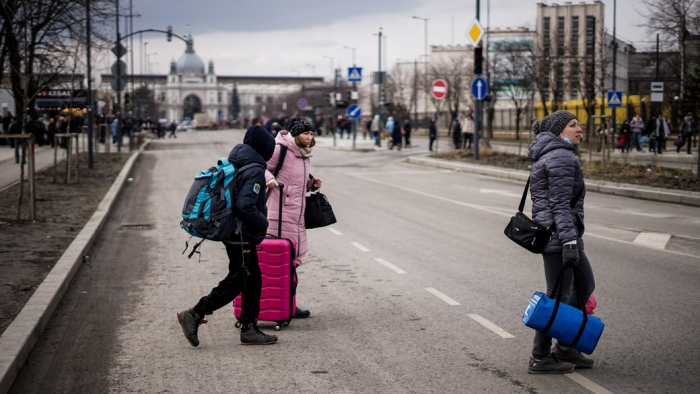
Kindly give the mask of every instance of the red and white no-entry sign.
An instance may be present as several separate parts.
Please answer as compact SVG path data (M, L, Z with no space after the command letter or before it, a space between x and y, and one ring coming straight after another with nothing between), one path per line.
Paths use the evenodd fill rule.
M447 82L442 79L437 79L432 83L431 92L432 96L436 99L441 100L446 96L447 92Z

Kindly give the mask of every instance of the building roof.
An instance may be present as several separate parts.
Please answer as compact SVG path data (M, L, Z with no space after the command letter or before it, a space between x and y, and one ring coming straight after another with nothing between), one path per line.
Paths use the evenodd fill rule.
M182 74L195 73L200 75L205 74L205 65L202 59L194 52L193 45L193 39L191 36L188 38L187 47L185 53L178 59L177 64L177 73Z

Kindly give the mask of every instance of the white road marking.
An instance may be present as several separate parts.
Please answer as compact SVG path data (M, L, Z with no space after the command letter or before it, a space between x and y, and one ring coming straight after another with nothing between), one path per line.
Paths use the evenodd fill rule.
M633 243L639 244L644 246L662 250L665 249L666 245L669 241L671 237L671 234L658 233L648 232L642 232L634 239Z
M352 242L350 243L361 251L364 252L369 252L370 250L362 245L356 242Z
M339 231L331 227L327 227L328 231L329 231L336 235L342 235L342 232Z
M482 325L495 333L505 339L512 338L516 337L481 316L477 314L468 314L468 316Z
M613 394L613 393L576 372L572 372L565 375L566 376L575 382L579 384L592 392L596 394Z
M421 195L451 203L475 209L481 211L495 214L500 216L510 218L514 214L497 211L504 208L490 207L468 203L447 198L413 189L394 184L373 179L357 174L350 174L350 175L367 181L372 182ZM617 239L589 232L585 232L587 236L591 236L597 238L629 245L640 246L647 246L641 244ZM653 248L656 250L677 255L695 258L700 257L700 256L691 254L673 251L674 250L659 249ZM517 210L513 209L513 213Z
M456 306L461 305L460 303L451 298L437 290L433 288L426 288L424 289L439 298L445 302L450 305Z
M510 192L506 190L492 189L488 189L482 188L481 187L480 192L484 194L496 194L511 197L521 198L523 196L518 194Z
M395 265L383 259L379 258L375 258L374 260L388 268L394 271L398 274L406 274L407 272L401 269Z

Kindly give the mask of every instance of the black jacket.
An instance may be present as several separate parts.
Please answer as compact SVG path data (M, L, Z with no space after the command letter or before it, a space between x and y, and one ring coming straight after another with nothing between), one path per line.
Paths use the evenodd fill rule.
M575 154L577 147L560 139L552 133L544 132L537 136L528 151L528 155L533 162L530 177L530 190L532 201L532 219L537 223L544 226L556 225L556 230L546 247L543 253L561 252L563 244L570 241L577 240L578 248L583 250L584 210L585 185L581 163ZM571 202L580 192L580 197L572 209Z
M248 168L235 176L235 192L234 213L242 223L242 235L243 241L257 245L265 238L268 226L266 202L266 193L265 170L266 162L260 154L250 145L238 144L232 150L229 155L229 160L237 169L252 163L257 163L261 165ZM240 242L240 235L234 233L230 240L234 242Z

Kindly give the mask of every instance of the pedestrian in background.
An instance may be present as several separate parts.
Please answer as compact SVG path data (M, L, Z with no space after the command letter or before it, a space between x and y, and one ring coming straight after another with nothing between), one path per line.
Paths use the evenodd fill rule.
M623 154L626 150L629 154L630 149L631 137L631 128L628 120L625 119L620 127L620 134L618 140L618 146Z
M430 119L429 128L429 150L433 152L433 144L436 140L437 138L437 134L436 119L437 118L433 117Z
M241 223L240 232L232 234L224 244L229 262L227 276L192 308L182 311L176 315L188 342L195 347L199 346L198 329L200 325L207 322L204 317L223 307L231 304L238 295L242 293L242 311L239 319L241 323L240 342L247 345L265 345L277 343L277 337L263 333L257 326L257 319L259 315L262 280L256 246L264 240L268 227L266 203L266 190L263 186L265 179L264 166L274 152L274 140L269 131L260 126L250 126L247 130L242 144L238 144L230 151L228 159L237 169L249 164L258 164L234 176L236 195L233 211Z
M315 142L312 122L305 118L293 118L289 123L286 130L281 130L275 139L274 153L267 162L267 169L265 173L266 185L270 192L269 198L267 202L268 220L270 224L268 232L276 235L281 227L282 237L294 240L296 244L296 261L298 265L304 264L308 254L308 247L305 223L305 195L313 188L321 188L322 180L311 175L310 160ZM282 223L279 223L279 202L281 197L278 183L284 184L285 195L283 199L282 218ZM310 316L310 311L302 308L297 305L293 318L306 318ZM278 173L274 173L279 165L283 145L287 150Z
M582 130L575 115L567 111L557 111L532 124L535 138L528 151L528 156L533 162L530 175L530 192L532 200L532 217L534 222L546 227L554 225L556 229L542 253L548 296L552 296L553 287L561 271L565 270L559 291L563 302L578 309L580 298L584 309L595 287L595 281L590 263L585 253L582 236L584 232L584 209L585 187L583 171L577 155L582 138ZM594 361L576 350L558 342L552 349L552 338L544 333L536 331L528 371L537 374L560 374L572 372L575 367L592 367ZM576 274L576 282L574 287L574 270Z
M387 141L387 146L392 146L391 138L394 127L394 122L395 124L393 117L389 116L385 125L385 134Z
M390 150L393 150L394 147L398 147L398 151L400 151L402 147L402 127L399 121L394 121L393 128L391 132L391 141Z
M467 114L462 120L461 124L462 134L462 149L467 149L471 148L473 137L474 124L474 120L471 114Z
M682 140L682 144L677 147L677 153L679 153L684 144L687 144L687 154L692 154L691 150L692 140L694 130L695 126L693 117L690 111L681 123L679 130L679 136Z
M370 128L371 128L372 137L375 141L375 145L378 147L381 147L381 140L380 136L381 128L380 117L377 113L373 118L371 124Z
M670 127L663 114L664 113L659 113L653 126L653 133L655 137L656 141L656 150L658 154L662 154L666 149L666 142L668 138L671 133Z
M169 127L170 133L168 137L169 138L177 138L176 132L177 128L177 124L174 120L170 123Z
M637 151L642 151L642 141L641 139L644 128L644 122L641 117L637 113L634 117L630 123L630 127L632 132L631 136L632 136L631 146L635 147ZM629 150L629 144L628 147Z
M371 137L371 130L372 120L370 117L363 122L363 140L365 140L369 133L370 139Z
M461 124L458 118L455 118L452 123L452 140L454 145L454 149L456 150L461 148L461 143L462 131Z
M410 119L406 119L403 126L405 146L408 147L410 146L411 138L410 140L412 129L411 123Z

